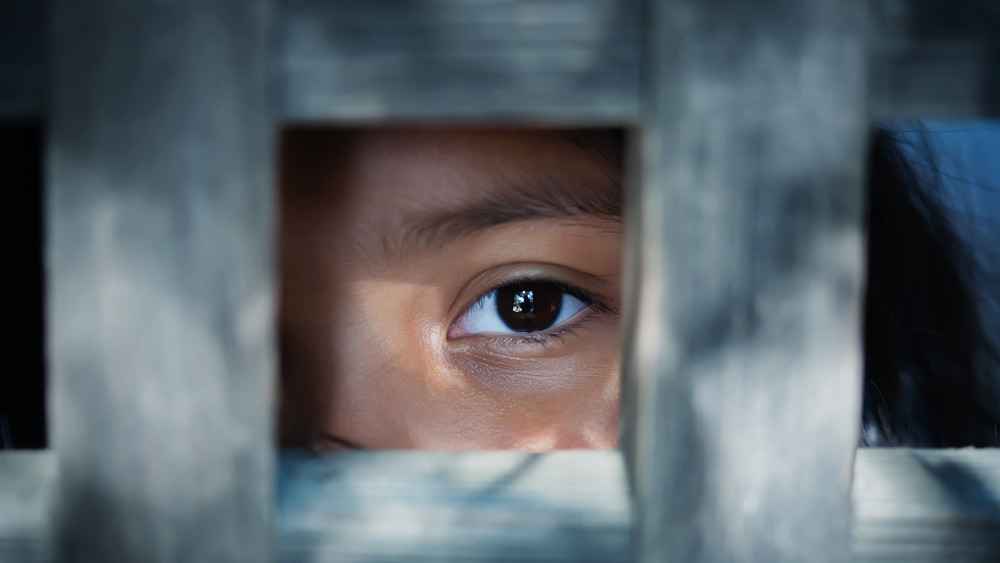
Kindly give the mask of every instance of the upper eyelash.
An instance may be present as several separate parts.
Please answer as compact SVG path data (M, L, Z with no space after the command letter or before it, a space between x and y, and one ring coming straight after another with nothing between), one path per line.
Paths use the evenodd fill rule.
M583 302L588 310L606 313L616 314L618 311L595 294L577 286L547 277L522 277L505 280L495 285L486 291L464 311L468 311L475 307L481 307L489 295L506 286L524 283L545 283L551 285ZM512 335L491 335L492 338L506 339L512 342L525 343L549 344L553 339L562 339L568 334L573 334L573 330L580 324L581 319L574 323L537 332Z
M617 311L595 294L591 292L574 285L554 279L542 277L522 277L506 280L493 286L482 294L467 310L477 306L482 306L489 295L498 290L507 286L525 283L544 283L553 285L562 291L578 299L590 308L598 311L613 313Z

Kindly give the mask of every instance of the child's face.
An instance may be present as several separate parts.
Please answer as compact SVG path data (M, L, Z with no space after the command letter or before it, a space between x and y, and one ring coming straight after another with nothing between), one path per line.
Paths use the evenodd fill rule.
M619 332L621 233L619 169L557 132L409 129L324 132L294 131L286 134L283 147L281 235L282 439L288 444L313 442L327 433L369 448L482 449L610 448L616 444L620 371Z

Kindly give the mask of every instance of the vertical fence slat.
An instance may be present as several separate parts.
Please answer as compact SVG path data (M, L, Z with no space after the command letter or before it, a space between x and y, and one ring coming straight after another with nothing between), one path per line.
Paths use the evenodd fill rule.
M273 372L273 219L271 125L266 100L266 2L262 0L91 0L55 0L53 4L52 68L47 202L48 332L53 438L59 465L58 527L60 561L268 561L274 461L271 436Z
M862 281L861 178L865 136L866 62L864 1L768 0L762 2L679 0L650 3L642 143L638 156L641 180L631 194L630 242L638 249L630 256L632 333L626 340L626 404L634 408L624 427L638 516L637 560L686 562L846 560L848 555L849 485L860 412L860 303Z

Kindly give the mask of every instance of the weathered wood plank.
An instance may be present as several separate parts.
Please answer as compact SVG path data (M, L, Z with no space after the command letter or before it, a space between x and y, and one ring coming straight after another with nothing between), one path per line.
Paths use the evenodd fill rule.
M0 454L0 560L23 563L46 563L54 561L55 549L53 529L52 530L54 498L56 490L56 459L50 452L30 451L5 451Z
M367 452L315 458L285 452L279 461L276 559L280 561L414 561L534 559L552 561L621 561L629 558L631 518L622 462L618 452L563 452L542 456L517 453ZM994 562L1000 559L1000 450L861 450L857 454L852 500L854 508L852 546L859 562L904 561L952 563ZM50 561L52 536L50 518L55 482L55 458L51 452L0 453L0 561Z
M874 33L870 85L872 113L881 118L914 118L988 116L1000 116L1000 4L992 0L968 0L961 2L944 2L940 0L882 0L872 3Z
M925 563L944 561L951 563L994 563L1000 560L1000 450L966 450L860 450L853 484L854 516L852 547L857 561L867 563L898 561Z
M368 452L317 459L287 454L282 460L278 528L280 561L567 561L628 561L630 511L621 456L616 452L567 451L543 455L514 452Z
M53 4L53 61L46 203L48 300L47 313L51 427L60 474L58 539L60 561L246 562L267 560L273 476L272 421L274 374L272 128L266 94L265 0L93 0L56 0Z
M274 88L279 115L294 121L370 122L381 119L398 120L500 121L528 123L617 124L638 122L640 34L638 0L476 0L444 0L353 2L349 0L273 0L277 14ZM936 0L878 0L871 2L874 17L870 89L873 117L1000 116L1000 23L995 1L975 0L959 3ZM44 50L44 1L10 0L0 4L0 116L38 118L43 110Z
M727 561L800 562L822 555L824 562L848 559L850 476L859 427L861 375L860 319L863 261L861 209L863 157L867 127L865 111L865 1L769 0L764 2L677 0L653 3L647 31L647 86L637 167L640 178L627 196L626 244L634 249L627 266L628 333L624 354L628 413L624 434L637 511L637 561Z
M281 14L277 44L278 99L282 115L293 121L337 120L350 122L447 120L452 121L601 124L630 122L637 116L639 0L366 0L280 0Z

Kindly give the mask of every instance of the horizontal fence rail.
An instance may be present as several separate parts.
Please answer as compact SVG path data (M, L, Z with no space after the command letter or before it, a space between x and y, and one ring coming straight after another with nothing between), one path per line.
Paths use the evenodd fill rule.
M382 120L491 121L582 124L635 123L639 116L640 3L636 0L425 0L419 1L273 0L273 97L280 119L296 121L372 122ZM879 0L871 2L871 112L876 118L974 116L1000 116L1000 4L984 0L948 4L939 0ZM0 118L39 118L44 112L46 2L15 0L0 4Z
M874 562L903 561L914 563L948 562L953 563L994 563L1000 559L1000 450L919 450L863 449L858 452L852 492L854 519L852 534L852 547L857 560Z
M943 2L939 0L877 0L872 2L872 57L869 83L872 115L881 118L1000 116L1000 3L992 0L973 0L957 3Z
M486 121L618 123L631 122L638 113L640 1L632 0L424 0L417 2L404 0L280 0L275 44L278 112L290 121L336 120L349 121L448 119Z
M277 561L604 561L628 561L632 522L620 453L573 451L541 455L512 452L451 453L433 452L367 452L313 457L296 453L283 453L278 463ZM1000 548L1000 450L941 450L859 449L852 492L853 512L852 551L857 562L994 563ZM46 562L53 560L51 511L56 483L55 456L48 452L17 452L0 455L0 561Z
M497 451L493 452L374 452L312 459L298 455L286 455L281 458L277 528L280 561L579 561L629 561L630 507L622 458L614 452L568 451L543 455Z
M0 561L13 561L30 563L54 561L56 552L54 524L54 513L58 471L55 456L52 452L18 451L8 452L0 454Z

